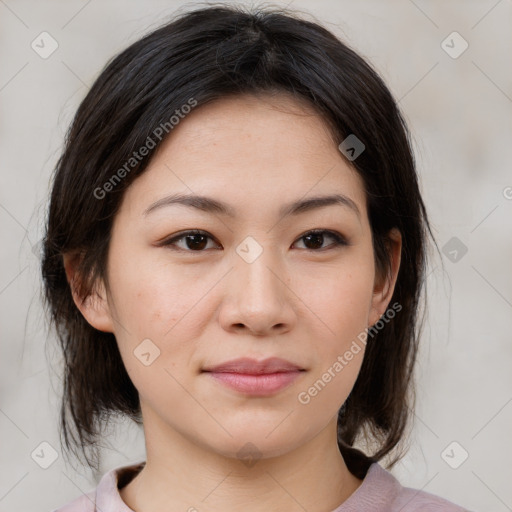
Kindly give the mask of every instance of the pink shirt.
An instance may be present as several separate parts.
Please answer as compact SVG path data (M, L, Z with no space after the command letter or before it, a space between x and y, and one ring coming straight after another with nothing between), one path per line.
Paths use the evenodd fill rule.
M375 462L371 464L360 486L349 498L332 512L362 512L366 511L385 512L471 512L444 499L423 491L405 487L388 471ZM104 474L95 490L89 492L52 512L135 512L122 501L118 488L118 480L121 487L127 484L142 468L144 463L116 468Z

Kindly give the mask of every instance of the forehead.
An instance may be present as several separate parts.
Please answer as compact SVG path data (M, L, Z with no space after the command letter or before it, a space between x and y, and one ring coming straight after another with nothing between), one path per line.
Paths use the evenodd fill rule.
M218 150L225 149L234 154L239 147L244 153L250 144L265 143L265 149L276 149L270 156L257 151L258 147L254 145L252 158L260 158L264 156L278 157L287 150L293 149L299 154L309 151L316 152L336 143L324 119L303 99L297 99L286 93L274 94L247 94L222 98L197 108L184 118L173 131L168 140L164 142L164 146L175 146L174 142L185 145L190 150L201 150L210 144L215 146Z
M282 205L304 197L338 193L350 197L363 214L366 206L363 183L358 173L342 156L325 120L304 101L298 101L288 95L264 96L245 95L226 98L198 107L182 119L160 146L143 175L138 178L126 192L130 199L147 204L167 194L174 193L201 194L215 197L234 205L235 211L246 209L248 213L254 214L275 205L275 212L282 211Z

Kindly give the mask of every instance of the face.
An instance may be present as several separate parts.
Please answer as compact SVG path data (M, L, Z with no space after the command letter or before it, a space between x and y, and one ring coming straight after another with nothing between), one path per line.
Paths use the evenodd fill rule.
M249 440L265 458L284 454L314 438L335 416L353 387L361 365L365 347L360 335L384 313L394 288L395 273L388 282L376 279L371 235L362 180L341 155L321 117L285 96L273 98L245 96L220 100L192 111L173 131L152 160L146 172L134 181L126 192L114 222L108 260L108 297L100 307L82 310L89 322L99 329L114 332L126 369L140 396L145 426L154 421L197 445L233 458ZM262 359L281 358L299 369L277 374L277 367L266 376L204 371L239 358ZM168 199L176 194L205 196L217 202L173 203ZM335 194L343 200L309 203L294 209L289 205Z

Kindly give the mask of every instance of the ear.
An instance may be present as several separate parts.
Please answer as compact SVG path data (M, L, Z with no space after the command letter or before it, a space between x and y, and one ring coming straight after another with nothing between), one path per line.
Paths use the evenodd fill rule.
M107 300L106 289L103 280L95 285L90 295L83 299L78 292L80 280L77 269L81 259L81 255L77 253L72 254L65 254L63 257L63 262L68 282L70 286L74 302L88 323L95 328L104 332L113 332L113 323L109 305Z
M374 284L371 307L369 322L369 326L374 325L381 317L384 314L393 294L399 270L401 258L402 240L401 234L398 229L394 228L388 233L389 241L388 250L391 263L391 271L386 275L377 275Z

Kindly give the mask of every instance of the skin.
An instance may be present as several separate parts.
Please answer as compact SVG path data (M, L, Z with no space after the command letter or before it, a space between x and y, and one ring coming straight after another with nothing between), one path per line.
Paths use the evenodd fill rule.
M97 292L82 303L75 294L75 300L86 320L97 329L115 334L126 369L140 395L147 454L146 468L119 493L127 505L137 512L172 510L224 511L229 510L330 512L347 499L363 482L349 472L335 441L337 413L355 384L364 354L364 343L361 350L306 406L298 401L299 392L307 391L349 348L358 335L383 315L391 299L400 263L401 234L392 231L392 273L381 277L376 274L363 182L338 149L322 118L297 100L282 94L275 96L244 96L226 98L194 110L175 128L154 157L145 173L130 184L114 222L108 260L108 283L98 282ZM251 397L227 388L200 369L244 356L260 360L272 356L285 358L307 369L290 386L269 397ZM142 214L153 202L175 192L203 194L228 203L237 214L232 218L175 204ZM332 205L281 219L278 208L291 201L335 193L347 195L358 206L360 217L347 207ZM191 229L200 229L210 236L199 252L183 238L172 246L158 246L158 241ZM236 249L247 236L253 236L263 251L251 264L237 254ZM148 367L133 354L138 345L148 337L161 353ZM309 231L320 228L340 233L350 244L337 246L327 233L317 246L303 238ZM236 454L250 441L259 459L250 466ZM64 257L68 279L73 280L75 265L71 257Z

